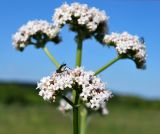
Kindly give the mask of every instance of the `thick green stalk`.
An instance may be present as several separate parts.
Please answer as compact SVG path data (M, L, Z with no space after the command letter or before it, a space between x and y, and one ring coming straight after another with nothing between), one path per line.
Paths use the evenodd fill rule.
M80 36L77 40L77 46L76 59L76 66L80 66L79 67L81 66L82 56L82 49L83 45L82 44L83 41Z
M121 56L118 56L112 60L108 63L103 66L96 71L95 70L95 75L97 75L109 67L116 62L122 58Z
M81 129L86 127L81 127L82 123L81 125L82 121L81 120L82 118L80 112L81 114L80 108L73 108L73 123L75 124L79 124L75 127L77 128L74 128L74 131L78 130L78 134L81 134L82 131L84 131ZM82 62L82 55L83 43L82 45L83 41L83 37L82 39L80 32L77 37L77 41L76 39L77 44L76 59L76 65L74 66L78 67L76 66L80 67ZM77 101L77 97L76 97L78 93L73 92L72 94L73 96L73 101L74 99L75 103L77 103L76 101L80 102L79 101L79 97Z
M79 134L79 124L78 117L79 119L78 112L78 108L77 107L73 107L73 134Z
M80 115L80 111L79 107L75 106L74 108L73 106L73 133L76 134L80 134L80 117L81 119ZM82 45L83 40L80 35L80 33L77 37L76 43L77 42L76 58L76 66L75 64L76 68L78 65L79 67L81 66L82 56L82 47L83 43ZM79 104L79 96L78 87L76 90L72 92L74 104L77 105Z
M80 113L81 120L80 121L80 134L85 134L86 133L87 123L87 112L86 108L82 106Z
M60 66L60 65L57 61L49 51L46 47L43 47L43 49L46 54L49 58L54 64L56 67L57 68L61 67Z
M73 134L80 134L79 131L80 131L79 128L79 105L78 107L79 103L79 94L78 89L77 87L76 92L75 101L73 109Z

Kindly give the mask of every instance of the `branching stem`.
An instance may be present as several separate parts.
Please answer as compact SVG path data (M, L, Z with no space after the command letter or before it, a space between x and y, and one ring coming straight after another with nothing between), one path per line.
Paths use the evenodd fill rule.
M56 67L57 69L58 67L59 69L60 65L56 59L54 57L49 51L47 47L43 47L43 49L46 54L49 58L54 64Z
M75 107L73 102L70 100L64 95L62 95L62 98L67 102L73 107Z
M97 75L109 67L116 62L122 58L121 56L117 56L117 57L113 59L108 63L103 66L96 71L95 70L95 75Z

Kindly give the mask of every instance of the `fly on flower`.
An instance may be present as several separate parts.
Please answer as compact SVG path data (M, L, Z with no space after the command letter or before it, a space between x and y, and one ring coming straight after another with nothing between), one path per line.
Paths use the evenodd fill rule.
M71 68L67 67L65 63L61 65L56 71L56 73L61 73L68 70L69 69Z

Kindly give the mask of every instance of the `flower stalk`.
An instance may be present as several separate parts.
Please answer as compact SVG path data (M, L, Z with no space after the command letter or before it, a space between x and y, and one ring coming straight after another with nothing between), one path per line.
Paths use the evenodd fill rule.
M117 57L113 59L108 63L103 66L96 71L95 70L95 75L97 75L109 67L122 58L121 56L117 56Z
M80 108L78 107L73 107L73 134L80 134L81 130L80 129L81 123L80 118L81 120L80 112ZM79 33L76 39L77 44L76 57L76 68L77 66L79 67L81 66L82 60L82 55L83 43L83 39L82 39L80 34ZM75 105L78 105L79 101L79 94L78 90L75 90L77 91L72 93Z
M56 67L57 68L61 67L60 66L60 65L56 59L54 57L49 51L47 47L45 47L41 48L43 49L45 53Z
M80 121L80 134L85 134L86 133L87 121L87 112L86 108L82 106L80 113L81 120Z
M79 126L79 105L78 107L79 103L79 92L77 87L76 92L75 101L73 109L73 134L80 134L79 131L80 133Z
M82 50L83 44L82 43L83 41L81 37L78 37L77 40L77 46L76 59L76 66L80 66L79 67L81 66L82 58Z

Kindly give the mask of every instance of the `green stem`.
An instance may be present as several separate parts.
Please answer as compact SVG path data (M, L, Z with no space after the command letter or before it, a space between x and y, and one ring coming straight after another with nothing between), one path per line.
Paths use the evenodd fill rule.
M77 46L76 59L76 66L80 66L79 67L81 66L82 56L82 49L83 45L82 44L83 41L80 36L78 39L77 37Z
M75 103L74 104L75 106L73 108L73 134L79 134L79 106L78 105L79 101L79 97L78 88L76 90Z
M122 58L121 56L118 56L112 60L108 63L103 66L96 71L95 70L95 75L97 75L109 67L116 62Z
M78 87L75 92L74 90L72 93L73 99L73 100L75 104L76 107L73 107L73 133L76 134L80 134L80 125L79 125L81 121L80 120L81 118L80 113L79 109L80 111L79 107L76 106L79 104L79 98ZM82 57L82 53L83 43L82 45L83 41L83 38L82 38L80 33L79 33L76 39L78 40L76 40L77 44L76 57L76 68L77 66L80 67L81 65Z
M73 107L74 107L74 106L73 102L66 97L67 96L62 95L62 98L67 102Z
M87 111L85 107L82 107L80 114L81 118L80 123L80 134L85 134L86 133L87 121Z
M54 57L49 51L47 48L48 47L44 47L42 48L46 54L54 64L56 67L57 68L61 67L60 66L60 65Z

